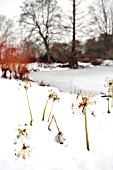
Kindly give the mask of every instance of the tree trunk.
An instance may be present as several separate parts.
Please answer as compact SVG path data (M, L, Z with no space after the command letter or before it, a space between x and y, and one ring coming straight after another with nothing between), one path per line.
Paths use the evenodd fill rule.
M44 42L47 54L47 58L49 63L52 63L53 60L52 59L50 52L48 40L45 38L44 37Z
M73 0L73 29L72 42L72 52L70 58L69 64L70 68L72 68L76 66L77 68L78 64L77 60L76 47L76 36L75 38L76 34L76 5L75 1L77 0Z

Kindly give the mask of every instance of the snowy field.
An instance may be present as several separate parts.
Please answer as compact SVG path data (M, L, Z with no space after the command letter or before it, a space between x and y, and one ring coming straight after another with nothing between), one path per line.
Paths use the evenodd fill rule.
M113 170L113 101L110 99L110 112L108 115L108 101L99 94L102 90L106 91L104 85L106 77L112 76L113 67L109 67L109 72L107 72L107 67L100 66L104 69L100 72L97 66L97 72L93 73L93 68L88 68L76 70L55 71L31 73L30 78L34 80L47 80L44 78L56 80L56 87L58 81L59 87L63 87L62 91L67 88L69 93L64 93L53 87L39 86L37 82L33 83L33 82L28 83L15 80L9 80L0 78L0 101L1 105L0 110L1 115L0 124L0 170L75 170ZM92 99L97 102L90 105L86 108L88 128L89 140L89 146L90 150L88 151L86 147L85 128L84 116L80 108L78 107L81 101L78 100L76 94L70 94L70 92L74 91L75 85L77 89L84 87L87 90L91 90L87 87L89 80L93 83L90 86L92 91L96 94ZM54 120L51 125L51 131L48 130L48 118L51 111L51 115L54 115L56 119L58 127L63 134L62 139L61 137L62 145L55 141L55 136L59 133ZM51 109L53 102L52 98L49 101L46 108L44 121L42 121L45 105L51 90L57 94L59 101L55 101L52 110ZM31 112L33 121L30 127L31 117ZM61 85L64 80L66 84L62 86ZM29 87L26 92L25 87ZM71 73L72 77L69 77Z
M77 69L65 70L59 70L49 71L47 70L35 72L31 72L29 76L30 79L32 80L41 82L42 81L58 88L63 92L75 93L80 90L90 91L95 95L99 94L99 93L104 91L104 84L106 77L111 78L113 77L113 66L97 66L93 67L90 67Z

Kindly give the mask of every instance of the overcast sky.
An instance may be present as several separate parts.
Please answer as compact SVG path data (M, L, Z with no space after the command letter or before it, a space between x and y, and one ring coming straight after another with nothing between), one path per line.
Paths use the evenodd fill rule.
M12 18L13 18L19 15L20 9L20 7L19 7L22 3L23 0L0 0L0 14L6 15L7 17Z
M15 19L17 15L18 16L20 12L20 5L22 5L22 1L24 0L0 0L0 14L3 14L7 16L8 17L13 19L15 16ZM58 0L60 5L62 5L64 10L65 10L65 11L69 9L69 0ZM88 0L84 0L82 0L86 2L87 1L88 3ZM92 0L89 0L90 1Z

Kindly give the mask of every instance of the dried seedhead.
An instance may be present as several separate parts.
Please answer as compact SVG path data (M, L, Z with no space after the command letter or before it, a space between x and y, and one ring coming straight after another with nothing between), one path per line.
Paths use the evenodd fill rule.
M22 129L18 128L18 136L21 137L22 135L27 137L28 135L26 128Z
M82 113L84 116L85 123L85 127L86 141L86 147L88 151L90 151L89 142L88 132L87 119L87 112L86 107L88 110L88 105L96 104L95 103L94 99L93 101L93 96L91 94L91 93L88 95L83 95L79 96L78 100L79 98L79 106L78 104L79 109L82 109ZM92 112L89 110L91 113L91 115L94 115L94 112Z
M88 104L89 99L86 97L82 97L82 101L80 102L78 107L81 108L86 107Z
M25 93L28 104L28 108L30 113L30 119L31 117L30 124L32 127L33 120L32 111L31 110L30 103L28 95L28 92L27 94L28 90L27 92L28 88L31 87L31 83L29 81L25 80L23 80L22 83L19 84L19 86L25 89Z
M83 112L84 108L88 108L89 104L90 105L96 104L96 100L95 102L93 95L90 93L86 95L84 94L80 95L78 98L78 108L81 109L82 109L82 114ZM93 116L94 114L95 113L90 111Z
M108 97L112 97L113 95L113 79L110 79L106 78L104 86L107 88L108 92Z
M108 94L107 95L105 94L106 95L101 97L107 97L108 103L108 113L110 113L110 98L113 98L113 79L110 79L106 78L105 83L105 85L103 85L107 88L107 92Z
M105 83L105 85L104 86L111 89L113 86L113 79L106 78Z
M53 99L53 103L52 104L50 113L48 119L50 118L52 111L54 102L57 101L61 100L60 99L56 93L57 92L53 92L52 89L49 93L48 98L45 105L42 118L42 121L44 121L45 114L46 110L49 100Z
M23 140L23 136L24 138L28 137L27 126L29 125L25 124L24 126L19 125L19 128L17 129L18 133L17 137L16 135L17 139L19 139ZM16 143L15 142L15 144L16 144Z
M22 149L17 153L14 154L19 158L20 157L24 159L27 159L25 158L30 157L30 153L31 151L30 146L26 146L23 142Z
M25 159L30 156L30 152L31 152L30 146L25 144L25 140L28 139L28 135L26 127L26 125L22 128L19 127L17 131L18 131L18 135L16 135L16 137L13 143L18 146L16 147L18 148L19 147L20 148L18 152L18 149L15 149L15 156L17 156L19 158L20 157L24 159Z
M59 100L57 101L61 100L60 99L56 93L57 92L54 92L51 90L48 97L49 99L53 99L53 101Z
M72 97L71 109L73 114L75 114L75 109L77 112L78 108L81 108L83 106L87 106L89 102L89 98L92 98L93 97L91 93L87 93L86 95L86 92L84 92L81 90L77 92L77 94Z
M31 83L27 80L23 80L22 83L19 83L19 86L22 87L26 90L30 87L31 87Z

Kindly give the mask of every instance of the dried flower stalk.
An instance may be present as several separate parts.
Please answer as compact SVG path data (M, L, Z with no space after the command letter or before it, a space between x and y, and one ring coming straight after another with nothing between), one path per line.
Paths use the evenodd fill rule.
M55 101L59 101L61 99L57 96L56 92L50 91L50 93L46 102L43 113L42 120L43 121L44 121L46 109L47 107L47 105L50 99L52 99L52 104L49 116L48 117L48 123L50 120L49 126L48 124L48 129L51 130L51 128L50 127L54 119L54 121L58 131L58 133L55 138L55 141L61 144L63 144L64 141L63 134L60 130L59 128L55 117L53 113L52 115L52 112ZM50 119L51 116L51 121Z
M23 157L21 158L26 159L28 155L29 158L30 156L30 146L25 146L24 142L22 148L16 155L16 153L14 154L18 157Z
M82 113L84 114L85 118L85 128L86 138L86 142L87 150L89 151L90 150L89 145L88 131L87 122L86 109L86 108L88 104L88 98L86 97L82 97L82 102L78 104L80 105L77 107L82 108Z
M60 99L55 92L52 97L53 101L50 112L48 119L48 123L49 122L51 114L52 114L53 106L55 102L55 101L59 101Z
M108 111L106 112L110 113L110 98L112 97L113 99L113 79L110 79L106 78L105 82L106 80L106 82L104 86L107 88L108 92L107 98L108 102Z
M57 94L55 92L51 91L50 92L50 93L46 102L43 113L42 120L43 121L44 121L46 109L49 101L51 99L53 99L53 101L50 112L48 119L48 121L49 121L52 111L54 102L57 100L61 99L59 98L58 98Z
M54 115L53 114L50 122L48 126L48 129L51 130L50 126L51 126L53 120L54 120L58 131L58 133L55 137L55 141L60 144L63 144L65 140L63 137L63 134L60 130L57 123L56 119Z
M19 85L25 89L27 102L28 103L28 107L30 115L30 120L31 118L30 123L31 127L32 126L33 118L31 109L28 95L27 91L30 86L31 88L31 83L28 81L24 81L24 85L22 86L22 84L19 84Z
M60 132L60 130L58 126L57 122L54 115L53 114L50 122L48 126L48 129L51 130L50 126L51 126L53 120L54 120L57 128L58 132Z
M18 128L18 135L16 137L18 140L19 138L22 144L22 147L20 151L17 153L14 154L19 158L19 157L23 157L21 158L25 159L30 156L30 152L31 152L30 147L28 144L27 147L25 143L24 142L24 138L29 136L28 135L26 128L24 128L22 129ZM17 142L13 143L16 144L17 144Z
M86 146L88 151L90 151L89 142L88 132L87 119L87 115L86 110L88 106L88 105L95 104L95 101L90 100L92 99L92 96L90 95L88 96L83 96L82 95L81 102L79 102L79 106L78 104L79 109L82 109L82 112L84 116L85 120L85 127L86 141ZM91 114L94 115L94 114L95 113Z

